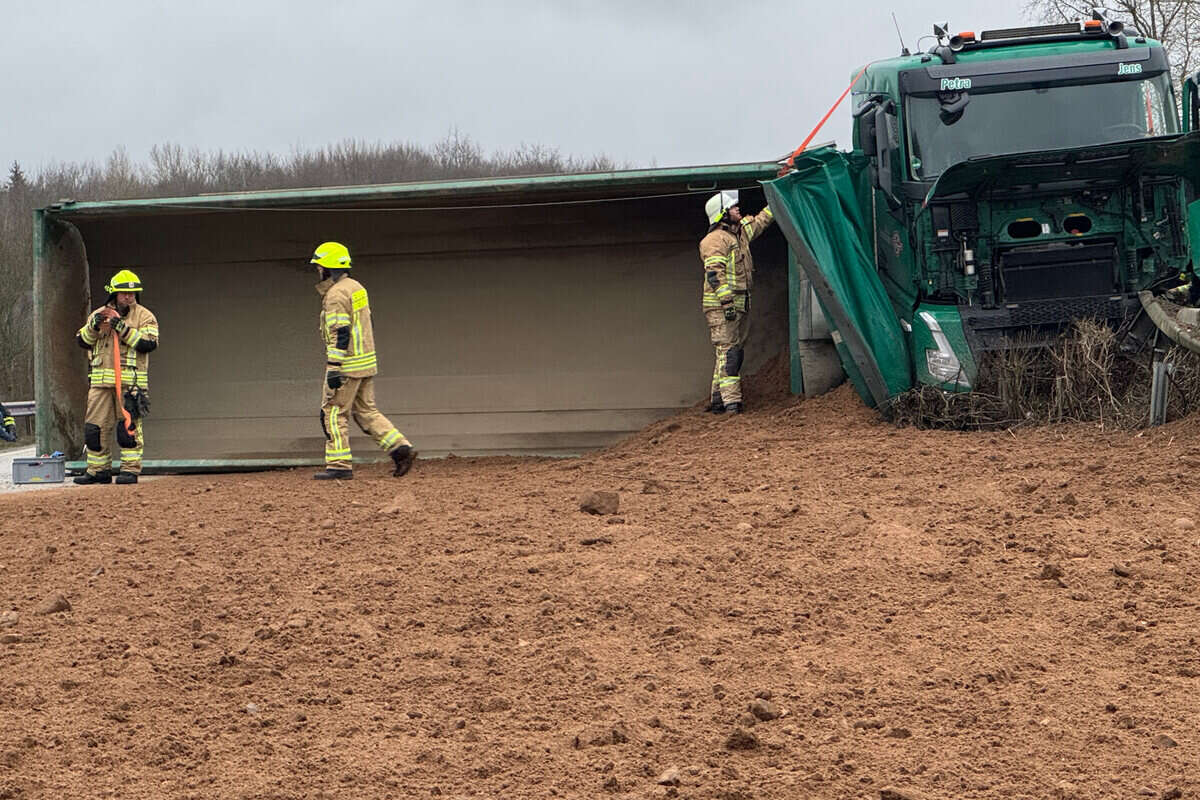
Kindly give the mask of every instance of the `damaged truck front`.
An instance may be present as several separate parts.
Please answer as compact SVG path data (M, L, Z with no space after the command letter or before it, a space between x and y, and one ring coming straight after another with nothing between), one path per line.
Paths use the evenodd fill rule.
M1052 335L1080 318L1102 319L1116 326L1138 314L1140 292L1158 293L1192 280L1188 214L1200 171L1200 134L1185 132L1196 113L1194 81L1185 82L1184 123L1180 121L1166 53L1160 44L1105 19L1063 25L944 35L930 52L869 64L855 88L853 152L819 150L797 156L791 173L766 185L772 207L835 332L834 340L850 377L869 404L886 409L888 398L919 383L962 392L975 386L980 356L989 349L1011 347L1016 339ZM875 309L863 307L863 294L874 296Z

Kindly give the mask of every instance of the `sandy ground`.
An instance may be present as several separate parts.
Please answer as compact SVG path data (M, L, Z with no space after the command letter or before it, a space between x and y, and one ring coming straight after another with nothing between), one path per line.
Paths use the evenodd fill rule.
M1200 427L1193 418L1135 436L1086 426L981 434L897 430L880 421L845 387L817 400L793 401L768 388L748 395L754 412L733 419L686 413L607 451L577 460L463 459L423 462L403 481L367 466L352 484L314 485L307 471L162 480L119 493L109 486L0 496L0 798L114 797L219 798L561 797L814 798L1195 798L1200 731L1198 622ZM593 489L619 493L617 514L583 514L579 499Z

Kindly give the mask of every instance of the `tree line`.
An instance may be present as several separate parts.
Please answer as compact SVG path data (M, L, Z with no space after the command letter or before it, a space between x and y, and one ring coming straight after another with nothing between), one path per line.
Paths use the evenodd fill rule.
M298 149L287 155L264 152L205 152L172 144L154 146L145 162L134 162L124 149L116 149L104 162L59 162L28 173L14 161L0 189L0 401L33 399L32 281L33 269L33 211L59 200L92 201L180 196L217 192L244 191L611 170L622 167L605 156L584 157L564 156L556 149L538 145L524 145L513 150L488 153L474 140L454 130L441 141L428 145L348 140L316 149Z

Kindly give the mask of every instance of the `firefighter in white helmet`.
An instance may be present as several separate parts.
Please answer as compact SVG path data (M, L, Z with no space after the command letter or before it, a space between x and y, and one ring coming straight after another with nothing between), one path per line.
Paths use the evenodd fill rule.
M743 407L740 378L744 357L744 347L749 334L750 293L753 281L753 263L749 244L774 221L769 206L751 217L740 214L737 191L721 191L709 198L704 208L710 229L698 246L704 272L702 306L710 332L710 339L715 348L715 363L711 387L711 400L708 410L714 413L742 413Z
M89 352L89 388L84 428L86 473L74 479L77 484L112 483L112 444L114 437L121 450L121 467L116 479L117 484L136 484L141 471L143 448L142 418L149 409L148 380L149 354L157 348L159 341L158 321L153 313L137 300L144 289L139 277L129 269L122 269L113 276L105 287L108 297L104 305L92 312L75 336L77 344ZM119 352L121 376L121 394L118 398L114 344ZM128 412L131 424L127 427L123 410Z
M315 287L323 299L319 325L325 348L326 370L320 418L326 439L325 454L326 469L314 475L315 479L351 479L353 475L347 416L353 416L359 427L390 455L394 465L393 476L402 476L409 471L417 454L409 442L376 407L374 393L374 377L378 372L368 294L362 284L350 277L351 257L347 247L337 242L326 242L317 247L310 262L317 267L321 281Z

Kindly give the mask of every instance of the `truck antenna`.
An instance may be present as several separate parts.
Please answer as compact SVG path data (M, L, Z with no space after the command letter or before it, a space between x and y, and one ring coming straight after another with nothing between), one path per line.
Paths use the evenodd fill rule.
M911 55L907 47L906 48L894 11L891 14L901 45L901 56L907 56Z

